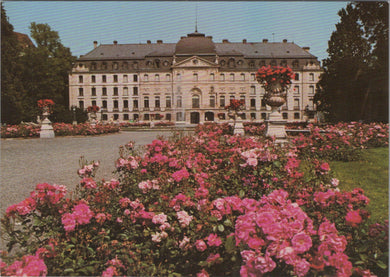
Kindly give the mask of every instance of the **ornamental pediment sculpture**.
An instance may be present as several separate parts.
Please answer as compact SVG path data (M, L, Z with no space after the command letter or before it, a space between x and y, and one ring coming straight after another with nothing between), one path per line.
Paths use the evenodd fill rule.
M207 67L217 67L219 66L215 63L204 59L197 56L193 56L189 58L180 62L175 63L173 67L176 68L188 68Z

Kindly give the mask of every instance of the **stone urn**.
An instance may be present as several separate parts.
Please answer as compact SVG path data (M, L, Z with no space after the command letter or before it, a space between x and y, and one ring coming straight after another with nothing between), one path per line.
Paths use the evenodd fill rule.
M233 110L229 110L228 114L229 118L233 119L233 127L234 129L233 134L237 134L244 135L245 133L244 127L243 124L242 115L244 114L243 112L239 110L237 111Z
M48 106L44 106L43 108L43 112L42 116L43 120L41 121L41 125L40 138L54 138L55 136L53 128L51 122L48 118L50 114L49 112L49 108Z
M286 87L281 86L280 80L276 80L276 81L272 83L267 86L265 95L264 96L265 103L271 107L271 112L269 116L268 120L266 120L267 127L266 136L271 137L275 137L277 143L283 143L287 142L287 134L285 130L285 126L286 122L279 111L279 107L286 103L287 94Z
M97 116L96 112L90 112L89 114L90 122L93 127L96 125L97 120Z

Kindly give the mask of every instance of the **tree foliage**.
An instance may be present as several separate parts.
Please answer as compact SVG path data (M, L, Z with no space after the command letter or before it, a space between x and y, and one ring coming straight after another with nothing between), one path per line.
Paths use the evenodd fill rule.
M21 121L34 121L39 113L36 103L40 99L48 98L53 100L56 106L56 110L69 111L68 82L68 75L75 60L71 53L70 49L62 45L58 32L52 30L48 24L39 24L33 21L30 26L31 36L35 40L36 47L24 48L21 47L13 31L13 27L8 21L4 8L1 5L2 19L2 109L2 123L17 123ZM59 121L63 120L59 113L55 118Z
M324 112L330 121L352 121L356 120L373 121L388 121L388 4L384 2L359 2L346 5L347 7L339 11L340 21L336 26L336 30L332 34L328 44L328 50L329 57L323 61L324 72L318 84L316 98L318 105L318 109Z

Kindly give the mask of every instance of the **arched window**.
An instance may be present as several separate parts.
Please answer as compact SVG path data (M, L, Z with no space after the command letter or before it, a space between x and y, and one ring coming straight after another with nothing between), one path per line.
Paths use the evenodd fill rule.
M309 88L309 92L310 94L314 94L314 86L310 86Z
M160 81L160 79L159 74L155 74L155 80L156 82Z
M256 74L252 73L251 74L251 81L256 81Z
M181 74L179 73L177 73L176 77L177 81L181 81Z
M193 95L192 98L192 108L200 108L200 99L199 95Z
M231 73L230 76L230 81L235 81L235 77L234 73Z
M144 81L147 82L148 80L148 74L145 74L144 77Z
M214 95L210 95L210 107L215 107L215 96Z
M171 79L171 75L170 74L166 74L166 81L170 81Z
M309 75L309 79L310 81L314 81L314 73L310 73Z
M245 81L245 74L243 73L240 74L241 78L241 81Z
M250 93L251 95L255 95L256 93L256 87L255 86L251 86Z
M222 73L220 75L220 81L225 81L225 75L226 74Z
M215 81L215 75L216 74L212 73L210 75L210 81Z
M223 96L220 96L220 107L223 108L225 107L225 96L221 95Z
M177 107L180 108L182 107L182 96L177 96Z
M171 101L171 96L166 96L166 108L171 108L171 104L172 106Z

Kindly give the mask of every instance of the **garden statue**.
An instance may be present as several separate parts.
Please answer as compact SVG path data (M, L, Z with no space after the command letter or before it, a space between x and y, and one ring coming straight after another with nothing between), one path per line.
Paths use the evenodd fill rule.
M92 126L94 127L96 125L96 121L97 115L96 113L101 109L98 106L94 105L87 107L87 111L89 116L89 120Z
M228 116L234 120L234 134L238 134L243 135L245 134L242 117L243 113L242 111L244 108L245 103L244 100L240 100L232 99L229 105L224 108L228 110Z
M39 108L42 112L42 118L41 125L40 138L54 138L55 136L53 128L51 122L48 118L48 117L52 111L52 107L54 106L54 102L50 99L40 99L42 100L38 100L38 106Z
M266 136L271 137L275 137L275 141L282 144L287 142L287 135L285 130L285 126L286 122L279 111L279 107L286 103L287 95L287 90L291 83L291 79L295 77L290 67L270 66L259 68L256 76L257 80L264 88L266 92L264 96L265 103L271 107L271 112L267 121L266 120L267 125Z

